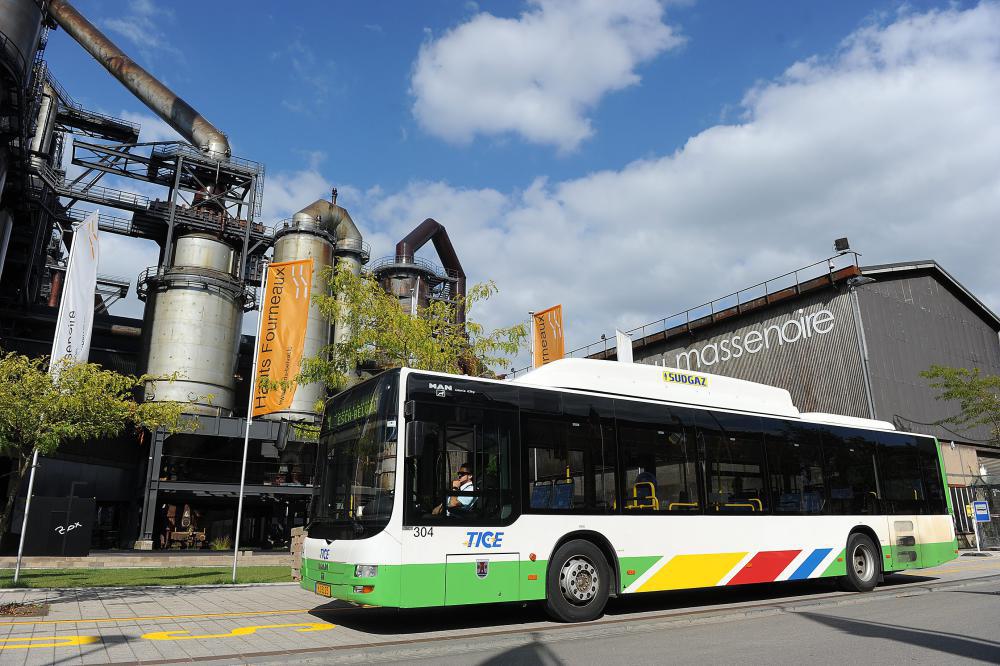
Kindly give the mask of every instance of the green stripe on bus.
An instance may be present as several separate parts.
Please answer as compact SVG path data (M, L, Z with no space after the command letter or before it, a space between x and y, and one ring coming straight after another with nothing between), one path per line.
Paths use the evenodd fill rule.
M624 590L642 576L654 565L663 558L660 556L647 556L643 557L624 557L620 558L620 567L621 589ZM631 571L635 573L628 573Z
M400 565L379 565L377 576L370 578L355 578L352 564L303 559L301 588L314 593L318 582L331 585L332 598L363 604L406 608L498 602L542 600L545 596L547 561L491 561L483 577L476 561L453 563L449 567L444 563ZM912 547L883 546L884 568L887 572L936 566L956 558L956 541L919 544ZM621 590L626 589L663 558L657 555L619 558ZM843 549L818 577L846 576L846 549ZM901 561L900 552L917 551L917 561ZM375 588L369 593L354 593L354 587L367 585Z
M821 577L843 576L846 575L846 564L845 559L846 547L836 557L820 576Z
M892 556L884 560L884 571L899 571L909 569L935 567L957 558L957 541L918 544L911 546L895 546L883 547L884 552ZM915 554L915 558L911 553Z

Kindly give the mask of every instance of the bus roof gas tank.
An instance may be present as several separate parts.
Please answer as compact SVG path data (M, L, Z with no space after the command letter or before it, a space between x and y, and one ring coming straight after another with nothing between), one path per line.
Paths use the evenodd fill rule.
M896 430L895 424L887 421L820 412L805 412L801 414L802 419L807 421L835 425L858 428L864 428L886 430Z
M599 392L632 396L642 398L728 409L736 409L797 418L801 415L794 405L788 390L724 376L657 366L590 359L570 359L554 361L513 380L515 384Z

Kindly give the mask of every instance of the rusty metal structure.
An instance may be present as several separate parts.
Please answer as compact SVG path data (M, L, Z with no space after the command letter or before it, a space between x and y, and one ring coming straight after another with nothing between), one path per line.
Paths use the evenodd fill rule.
M444 226L428 217L395 245L395 255L377 260L368 269L386 292L398 297L403 309L415 315L432 301L439 300L454 303L456 307L456 322L465 322L466 274ZM414 255L428 242L432 243L442 263L441 267Z
M328 289L323 270L341 264L356 274L364 270L371 253L351 215L335 199L314 201L271 230L260 223L264 166L233 155L226 135L177 94L145 70L66 0L0 0L0 347L33 356L48 355L75 224L99 207L99 231L154 242L159 259L134 279L99 275L91 359L110 369L133 374L176 375L174 381L148 381L144 391L146 400L186 402L188 412L200 416L197 432L186 434L148 433L141 442L97 442L84 450L70 445L46 460L38 481L43 495L95 497L99 521L106 523L93 541L101 547L151 549L169 518L160 512L161 506L192 504L217 517L208 523L208 540L232 523L226 517L235 500L234 462L240 456L254 340L242 334L244 314L255 307L265 256L273 247L273 262L310 258L315 261L313 293ZM316 406L327 394L322 385L299 386L289 409L253 423L245 492L254 532L246 542L276 546L265 526L279 515L286 529L304 520L312 492L314 447L286 422L320 420ZM67 34L139 100L178 132L180 140L141 142L139 124L85 108L57 80L45 59L45 47L53 30ZM443 226L428 219L398 244L395 255L370 268L394 294L428 303L437 298L462 303L466 276ZM350 336L346 319L329 324L313 306L307 323L305 356ZM142 321L110 315L107 308L134 286L145 307ZM431 240L445 266L435 266L414 254ZM0 479L9 462L0 457Z

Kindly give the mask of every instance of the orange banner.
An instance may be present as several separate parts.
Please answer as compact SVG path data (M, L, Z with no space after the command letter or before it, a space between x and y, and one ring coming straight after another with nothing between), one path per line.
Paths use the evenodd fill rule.
M552 361L563 358L565 352L564 347L564 331L562 321L561 304L533 314L533 367L539 367Z
M257 339L258 348L257 377L253 402L253 417L284 410L290 407L296 389L295 378L299 374L303 351L310 300L313 259L274 263L268 266L261 309L260 324ZM261 378L266 378L271 382L287 382L283 387L262 385Z

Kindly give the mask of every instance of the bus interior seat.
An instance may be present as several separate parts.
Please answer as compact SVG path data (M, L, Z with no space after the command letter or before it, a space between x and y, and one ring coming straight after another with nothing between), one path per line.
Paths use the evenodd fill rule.
M561 510L573 509L574 489L574 482L572 478L564 481L555 483L552 488L552 494L550 508Z
M551 481L535 482L532 488L530 500L530 507L534 509L544 509L549 507L551 500L553 483Z

